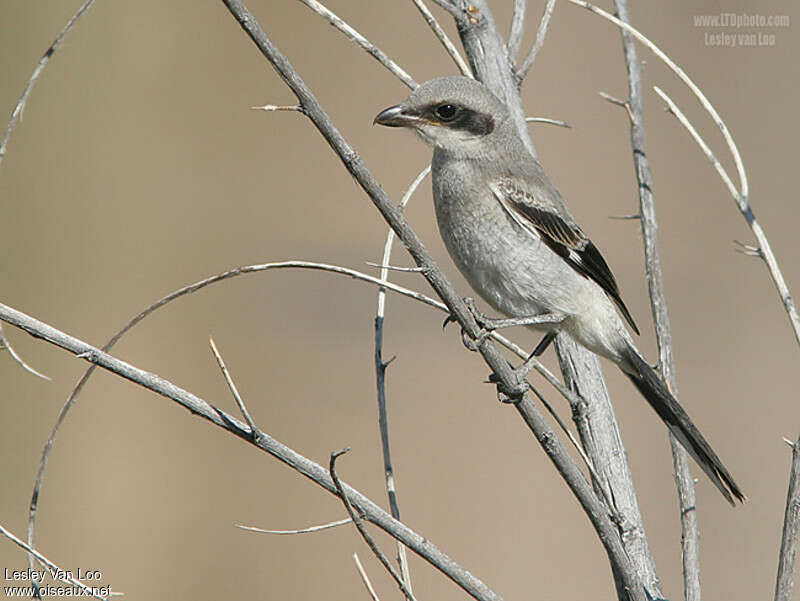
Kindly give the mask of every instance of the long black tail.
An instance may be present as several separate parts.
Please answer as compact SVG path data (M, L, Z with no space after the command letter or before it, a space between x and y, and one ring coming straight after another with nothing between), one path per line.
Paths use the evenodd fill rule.
M742 503L745 499L744 495L717 455L693 423L688 415L668 390L664 382L637 352L634 348L630 348L625 358L628 364L622 369L675 436L731 504L735 506L734 497Z

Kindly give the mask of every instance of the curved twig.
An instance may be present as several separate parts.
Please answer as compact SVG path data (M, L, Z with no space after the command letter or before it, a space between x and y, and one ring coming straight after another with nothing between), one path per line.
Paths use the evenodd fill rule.
M19 354L15 350L5 336L2 326L0 324L0 351L6 350L15 362L19 364L24 370L42 379L50 381L50 377L40 372L25 362Z
M344 519L328 523L295 530L271 530L259 528L259 527L236 524L237 527L243 530L257 533L277 535L295 535L309 533L313 533L329 529L348 524L352 521L349 517Z
M40 59L25 87L22 94L14 108L10 119L4 133L3 137L0 141L0 164L1 164L7 152L7 146L11 135L22 115L28 98L37 80L55 52L60 46L66 36L93 4L95 0L86 0L83 4L67 23Z
M754 255L763 259L769 271L791 323L798 344L800 344L800 318L796 306L768 240L763 230L757 221L749 202L749 198L744 191L737 190L724 168L709 147L676 104L658 87L653 88L666 103L669 110L687 130L715 168L723 181L728 187L748 225L751 229L758 243L758 247Z
M722 133L731 152L740 179L742 196L746 199L749 194L749 185L741 156L729 130L713 106L700 89L683 70L657 46L639 31L627 23L594 5L584 0L566 0L571 3L586 9L608 20L632 35L641 43L647 47L671 69L689 88L697 98L712 118Z

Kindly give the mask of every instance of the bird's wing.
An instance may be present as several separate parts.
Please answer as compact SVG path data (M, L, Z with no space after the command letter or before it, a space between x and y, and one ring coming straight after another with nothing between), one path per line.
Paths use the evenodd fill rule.
M635 332L639 335L639 330L621 298L616 281L608 265L596 247L562 206L547 198L538 198L508 178L490 184L493 193L512 220L524 229L539 236L549 247L579 273L597 283L616 304L627 321Z

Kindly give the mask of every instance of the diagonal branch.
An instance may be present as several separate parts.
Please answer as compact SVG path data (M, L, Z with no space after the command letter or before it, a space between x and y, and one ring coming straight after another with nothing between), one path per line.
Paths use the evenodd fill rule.
M437 38L442 44L461 72L465 77L474 78L471 70L460 54L455 46L441 26L422 0L412 0L419 11Z
M35 337L68 351L77 357L109 371L173 401L199 416L266 452L335 495L336 488L326 469L296 452L264 432L256 439L248 426L231 415L161 377L120 360L84 342L8 306L0 304L0 320L20 328ZM342 484L342 488L350 501L366 519L400 541L440 570L476 599L483 601L502 601L499 596L429 541L393 518L365 496L346 484Z
M641 69L634 42L630 34L624 28L621 33L629 90L629 100L624 103L630 122L630 135L633 160L638 184L640 221L644 248L646 276L659 354L659 369L672 394L677 398L678 392L670 326L659 253L652 174L647 155L643 110L642 79ZM700 601L700 583L699 534L696 508L695 487L690 471L687 452L670 432L669 437L678 494L682 552L684 596L686 601ZM615 0L615 6L621 22L627 23L629 19L626 0ZM654 567L651 563L653 583L659 589Z
M384 52L368 40L345 21L322 4L316 0L299 0L305 5L326 20L334 27L340 31L351 41L355 43L384 66L408 87L413 90L418 87L418 83L404 70Z
M399 210L391 201L355 151L346 141L288 60L276 47L240 0L222 0L246 32L293 92L311 120L402 241L418 266L424 268L423 274L448 308L454 319L458 321L468 338L477 339L481 332L474 317L449 281L445 277ZM619 577L621 587L631 599L644 600L645 596L641 583L626 554L619 536L603 504L535 406L529 393L517 374L489 339L483 339L478 346L479 351L495 374L499 389L511 392L519 400L515 406L578 499L597 532ZM470 24L487 29L490 24L494 30L492 48L483 47L484 52L498 52L493 57L507 58L507 49L494 28L490 13L484 2L474 0L466 11L467 27L459 23L459 30L476 74L481 64L470 51L468 41ZM505 75L507 91L516 97L516 112L520 126L524 129L525 124L518 94L514 89L510 69Z

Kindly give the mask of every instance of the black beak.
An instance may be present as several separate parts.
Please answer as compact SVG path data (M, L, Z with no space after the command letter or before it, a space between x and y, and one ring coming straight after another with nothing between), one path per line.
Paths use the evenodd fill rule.
M377 115L373 121L373 125L376 124L393 127L407 127L413 125L416 121L415 117L406 113L405 108L402 104L390 107L384 110Z

